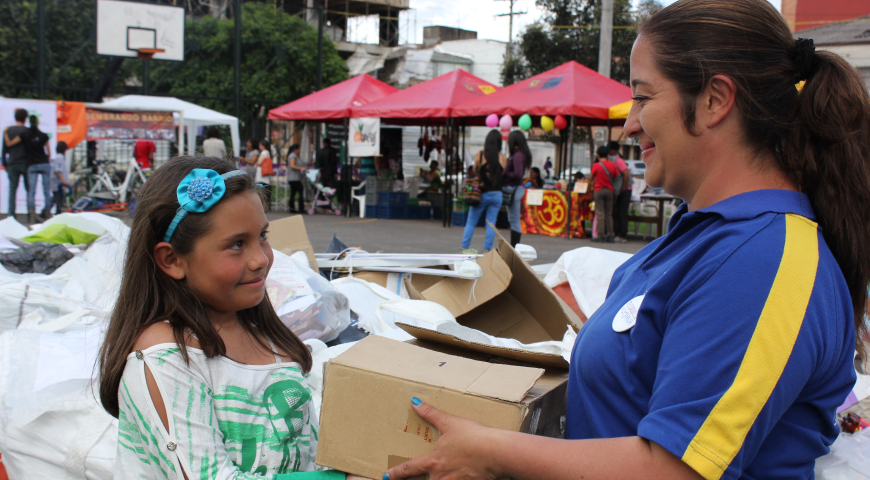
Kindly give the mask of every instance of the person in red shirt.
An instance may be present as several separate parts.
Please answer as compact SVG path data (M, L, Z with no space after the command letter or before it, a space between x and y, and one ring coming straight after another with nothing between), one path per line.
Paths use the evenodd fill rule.
M613 243L615 239L613 217L614 197L611 179L620 175L615 164L607 159L609 151L608 147L602 146L597 149L597 159L591 169L591 176L593 187L593 198L595 205L595 211L598 216L597 227L597 238L593 238L592 241Z
M138 140L134 148L134 158L142 169L150 169L153 161L156 148L152 140Z

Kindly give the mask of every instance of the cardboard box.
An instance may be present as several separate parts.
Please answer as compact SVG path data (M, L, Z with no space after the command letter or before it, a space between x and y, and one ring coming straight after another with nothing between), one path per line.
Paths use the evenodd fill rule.
M299 251L304 251L308 257L310 266L315 271L319 271L314 253L314 249L310 244L302 215L295 215L270 222L270 244L272 248L285 254L290 255Z
M474 420L486 426L508 430L535 433L547 431L558 433L566 402L567 370L550 370L482 361L486 356L437 344L428 348L375 336L365 338L325 366L324 393L320 419L321 425L316 462L321 465L368 478L380 478L388 468L431 451L438 439L437 431L413 412L410 402L413 395L446 412Z
M461 325L498 337L513 338L525 344L555 340L560 342L569 326L578 331L582 324L581 320L563 300L548 286L541 279L498 232L496 248L477 260L484 273L475 286L473 281L455 278L444 278L423 290L419 290L413 283L405 282L411 299L429 300L440 304L449 310ZM446 334L410 325L399 323L398 326L418 339L445 344L540 365L568 369L568 363L559 355L527 352L522 350L497 347L468 341Z

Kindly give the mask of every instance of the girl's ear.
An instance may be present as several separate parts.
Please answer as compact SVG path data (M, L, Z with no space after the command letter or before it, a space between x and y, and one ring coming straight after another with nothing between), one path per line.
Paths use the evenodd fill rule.
M182 258L175 253L173 248L169 242L159 242L154 249L154 259L159 269L172 278L177 280L181 280L185 278L185 264Z

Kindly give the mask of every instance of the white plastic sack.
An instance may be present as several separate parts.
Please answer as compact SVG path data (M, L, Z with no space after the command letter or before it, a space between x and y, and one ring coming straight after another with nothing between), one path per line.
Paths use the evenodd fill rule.
M385 302L401 299L398 295L377 284L352 277L335 279L331 283L335 288L348 298L350 309L357 315L359 328L370 334L378 334L394 328L395 324L382 324L378 317L377 306Z
M327 342L337 338L340 333L350 325L350 311L347 298L317 272L309 267L308 260L304 252L298 252L291 257L274 250L274 262L267 279L267 291L279 318L302 340L317 339Z
M830 453L816 460L815 465L815 478L819 480L870 480L870 429L866 429L854 434L842 433L831 447Z
M37 233L50 225L57 224L62 224L89 233L100 236L108 234L126 246L128 240L130 229L122 220L101 213L91 212L82 212L78 213L64 213L54 216L41 224L35 225L31 231L17 238Z
M92 382L96 357L102 337L100 324L87 328L77 324L67 327L68 333L61 334L32 330L10 330L0 334L0 449L3 453L3 461L11 480L31 478L109 480L113 478L117 444L117 420L107 414L96 399L96 382Z
M563 253L559 259L543 280L549 287L554 287L567 281L582 312L589 318L604 302L609 284L616 269L632 256L629 254L589 247L584 247Z

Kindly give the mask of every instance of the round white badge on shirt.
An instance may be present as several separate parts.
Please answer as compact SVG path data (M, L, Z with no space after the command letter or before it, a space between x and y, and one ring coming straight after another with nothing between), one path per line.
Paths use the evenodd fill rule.
M632 328L636 324L638 312L645 295L641 295L634 298L628 302L618 311L613 320L612 327L615 332L624 332Z

